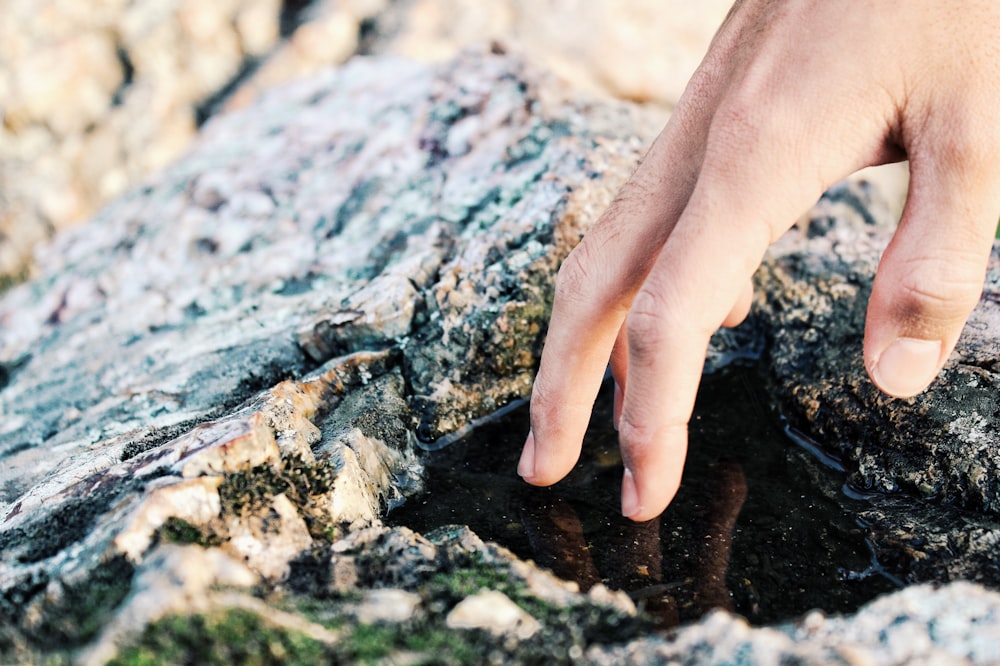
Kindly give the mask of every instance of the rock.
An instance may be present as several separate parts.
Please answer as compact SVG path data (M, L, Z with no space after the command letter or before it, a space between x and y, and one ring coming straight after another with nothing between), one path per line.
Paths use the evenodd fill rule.
M544 96L515 60L495 55L469 55L435 69L397 60L363 60L264 98L260 106L214 120L186 159L101 212L92 223L63 235L39 255L38 276L0 298L0 454L4 459L0 513L2 616L29 644L45 650L83 645L117 605L112 598L90 610L93 620L51 645L25 624L30 609L55 618L67 608L41 600L38 586L80 583L82 590L108 560L139 568L163 542L193 543L222 550L273 586L301 555L371 524L421 483L415 449L527 394L550 305L554 268L610 199L639 157L634 114L624 106L567 104L554 87ZM340 585L351 578L349 565L342 565Z
M197 546L168 544L157 548L145 561L136 573L130 595L122 602L121 611L104 626L100 636L90 648L82 661L86 663L105 663L116 651L115 643L124 637L141 631L147 624L172 613L204 611L212 605L212 588L219 586L247 589L258 582L258 575L217 549L205 549Z
M363 600L353 608L353 613L359 622L365 624L373 624L379 622L393 622L398 623L406 621L412 618L422 602L421 597L417 594L399 589L384 588L368 591Z
M903 401L883 396L867 378L861 358L864 314L879 253L888 241L888 232L839 226L811 238L795 232L776 244L760 278L762 301L780 306L759 308L773 339L769 354L771 370L783 398L796 418L817 440L853 464L851 482L858 488L890 493L902 491L972 509L1000 513L1000 370L996 366L1000 345L995 333L1000 325L1000 244L995 244L982 296L942 374L923 395Z
M859 514L883 562L891 563L893 572L910 582L970 579L996 585L1000 574L994 555L1000 535L996 517L1000 509L1000 411L1000 343L995 336L1000 327L1000 243L995 243L982 296L941 376L921 395L904 401L883 396L868 379L861 358L865 310L879 256L892 233L884 215L864 218L839 215L831 226L822 210L805 231L793 231L774 246L758 277L759 304L755 311L768 335L767 364L779 400L789 420L844 463L851 487L870 496L870 507ZM938 506L925 506L906 498L919 497Z
M1000 595L969 584L956 583L939 589L929 586L915 586L874 601L852 616L845 618L828 618L819 613L809 614L800 623L774 628L751 628L740 618L717 611L696 624L683 629L672 639L657 638L634 641L625 647L595 647L586 653L586 662L594 664L632 663L713 664L747 663L762 664L798 663L821 664L991 664L1000 659L1000 645L994 639L1000 629Z
M654 637L629 600L595 585L590 595L458 526L423 535L381 523L387 511L421 486L420 447L432 448L528 393L550 310L555 269L618 189L638 159L645 117L629 104L566 101L565 91L500 53L469 53L434 68L396 59L364 58L263 97L257 105L213 119L185 158L99 213L92 223L61 235L39 253L36 277L0 296L0 653L5 661L38 662L83 654L100 663L120 649L124 661L169 646L174 661L240 659L233 635L266 636L269 654L309 654L308 661L358 661L370 648L386 655L446 651L444 659L538 661L595 654L646 635L622 651L722 655L746 649L763 661L783 652L829 658L793 627L752 629L735 617L717 614L669 639ZM757 342L756 329L769 332L778 393L799 410L799 425L823 436L835 412L807 409L827 396L869 394L841 351L853 333L868 264L881 240L861 227L831 222L776 249L761 274L761 291L782 305L771 314L758 310L756 325L713 342L713 357L723 364ZM930 594L934 614L914 621L925 634L948 612L965 619L948 629L948 654L991 655L962 648L990 635L997 596L978 587L951 586ZM532 611L520 634L448 631L448 613L488 590ZM936 389L959 410L996 395L990 368L964 346L951 374L967 383ZM420 611L387 623L374 649L358 628L356 601L391 588ZM867 440L858 450L858 474L899 481L917 472L918 458L900 463ZM988 513L993 485L943 477L943 497ZM958 419L950 454L943 434L925 454L940 466L981 440ZM878 654L882 634L859 632L830 650ZM971 514L988 531L969 533L970 553L991 544L987 513ZM910 613L910 596L888 596L879 614ZM905 555L907 527L894 513L879 534L896 535ZM935 439L934 410L909 413ZM874 396L871 416L905 430ZM834 343L832 360L818 362L821 336ZM957 611L965 590L980 596L982 604ZM783 359L778 354L796 333L804 344ZM955 576L976 564L969 558L942 571ZM842 394L821 384L820 375L842 382ZM826 256L803 255L802 248L832 248ZM855 404L845 399L832 404L848 415ZM925 542L941 550L948 535ZM194 31L211 29L188 16Z
M463 49L502 40L581 89L601 94L673 104L729 6L725 0L699 4L642 0L590 2L508 0L492 3L422 1L346 0L282 3L278 0L229 0L214 3L105 0L82 11L67 0L16 0L8 4L0 36L0 192L0 283L19 281L30 268L34 246L57 230L84 220L104 204L181 156L194 137L197 127L220 107L243 108L269 88L342 63L356 54L392 54L437 61L451 58ZM666 117L662 111L647 131L657 131Z
M181 154L195 134L199 110L238 75L249 59L265 56L279 40L280 0L229 0L208 5L187 0L173 2L104 0L82 9L64 0L15 0L5 5L5 19L0 29L0 116L0 192L0 276L17 275L30 260L33 245L56 230L84 220L98 207Z
M373 17L374 31L380 36L369 44L370 52L400 54L432 61L449 58L464 47L490 40L507 43L581 90L638 101L654 101L671 106L676 103L730 6L728 2L718 0L692 5L685 2L648 0L574 2L570 0L506 0L485 5L470 1L419 0L390 6L388 10Z
M453 629L476 629L488 631L497 635L512 634L522 641L530 638L539 631L540 626L537 620L523 610L501 592L494 590L487 590L465 598L454 607L446 618L446 626Z

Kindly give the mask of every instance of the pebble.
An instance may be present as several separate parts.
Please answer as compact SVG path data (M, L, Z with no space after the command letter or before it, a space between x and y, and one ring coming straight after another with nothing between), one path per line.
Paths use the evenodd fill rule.
M466 598L457 604L447 616L445 625L454 629L476 629L485 630L496 635L512 635L521 640L526 640L535 634L541 627L540 623L503 593L496 590L486 590Z

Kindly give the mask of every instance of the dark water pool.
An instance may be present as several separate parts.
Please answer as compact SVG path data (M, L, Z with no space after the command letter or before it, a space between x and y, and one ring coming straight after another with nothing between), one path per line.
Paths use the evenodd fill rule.
M811 453L786 432L764 392L757 371L751 367L732 367L704 378L690 429L690 446L683 483L674 503L657 519L638 525L619 516L621 465L611 421L611 387L607 384L597 402L580 461L569 477L551 488L534 488L523 483L514 471L528 427L528 406L520 407L489 423L442 451L426 454L428 492L389 514L388 521L424 532L445 524L465 523L484 539L495 541L587 589L597 582L625 591L666 626L693 620L714 607L729 608L757 624L785 621L816 607L830 613L848 612L897 585L874 564L871 550L854 516L864 503L843 493L844 475L833 463Z

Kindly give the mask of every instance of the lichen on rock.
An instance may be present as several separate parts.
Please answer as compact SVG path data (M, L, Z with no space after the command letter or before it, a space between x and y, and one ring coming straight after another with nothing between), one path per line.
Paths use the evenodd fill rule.
M35 650L58 646L33 643L23 619L50 607L44 588L85 577L110 556L140 568L166 544L184 542L225 552L271 585L284 579L297 555L378 520L385 510L420 485L416 441L446 434L528 392L549 306L553 270L625 178L640 149L630 110L620 106L571 104L557 94L544 95L515 59L496 54L468 55L434 69L399 60L361 61L266 96L258 106L213 120L187 158L100 212L92 223L61 236L41 254L37 278L10 290L0 301L0 361L5 369L0 404L4 474L2 513L4 617ZM90 635L67 638L67 649Z
M1000 345L1000 243L994 243L982 295L941 375L921 395L901 401L882 394L869 379L861 359L865 311L879 257L892 234L892 225L877 217L864 220L837 219L831 223L793 231L773 247L758 276L759 302L756 314L767 336L767 367L784 415L845 464L852 488L869 496L870 506L858 515L881 559L909 583L964 579L997 586L1000 576L995 555L1000 533L996 518L1000 511Z

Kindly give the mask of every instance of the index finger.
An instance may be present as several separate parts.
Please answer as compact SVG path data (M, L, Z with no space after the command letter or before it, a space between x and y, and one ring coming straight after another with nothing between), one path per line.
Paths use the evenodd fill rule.
M634 295L642 283L659 250L684 207L695 182L702 144L700 136L679 111L672 117L638 169L601 218L566 259L559 271L549 328L531 398L531 427L517 472L530 484L551 485L566 475L577 461L587 424L616 339Z

